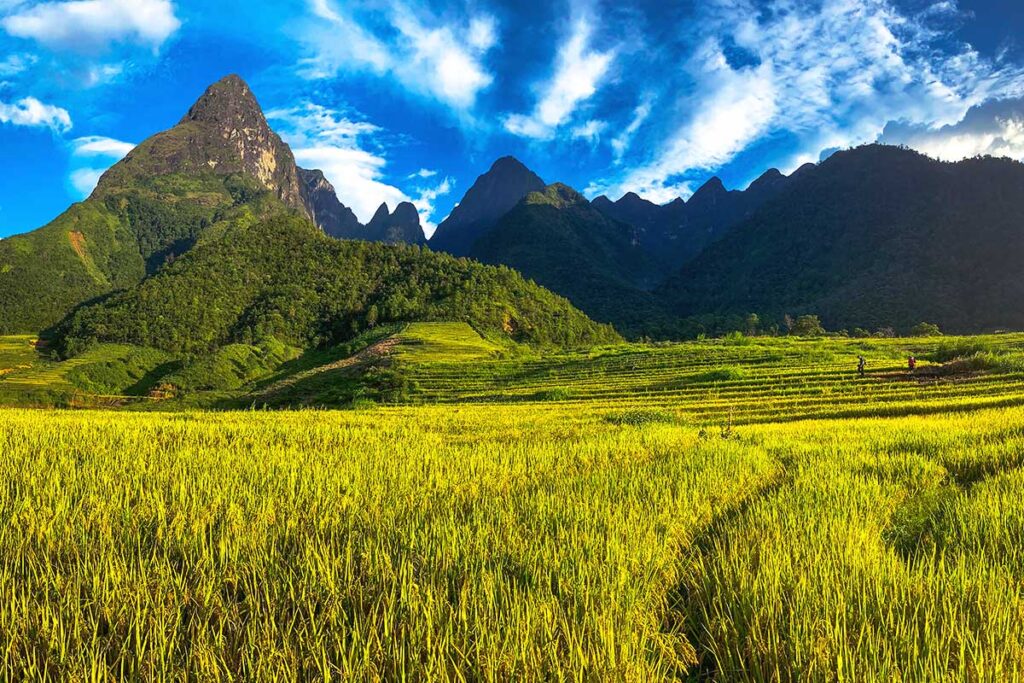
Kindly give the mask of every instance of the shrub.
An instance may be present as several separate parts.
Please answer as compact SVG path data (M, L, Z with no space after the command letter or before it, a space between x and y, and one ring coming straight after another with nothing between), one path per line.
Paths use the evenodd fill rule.
M727 333L722 339L724 344L732 346L746 346L752 344L752 339L741 332L737 331Z
M912 328L911 335L917 337L932 337L943 336L937 324L922 322Z
M791 334L800 337L817 337L824 336L825 330L818 316L814 315L802 315L797 318L791 329Z

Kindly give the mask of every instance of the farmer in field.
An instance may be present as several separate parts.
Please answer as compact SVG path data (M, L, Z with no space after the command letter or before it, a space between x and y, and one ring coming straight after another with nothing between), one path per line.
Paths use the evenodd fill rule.
M915 373L917 361L915 356L911 355L908 359L908 369L911 374Z
M858 373L861 377L865 376L866 361L863 356L858 356Z

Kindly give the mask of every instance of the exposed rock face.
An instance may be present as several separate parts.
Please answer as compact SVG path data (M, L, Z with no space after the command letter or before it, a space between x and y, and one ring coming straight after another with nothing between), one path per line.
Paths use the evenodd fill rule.
M521 200L531 192L543 191L546 185L542 179L513 157L508 156L497 160L488 172L480 176L448 217L438 227L430 242L431 248L462 256L469 253L478 239L486 233Z
M134 178L178 174L214 173L220 175L242 174L253 178L287 205L309 215L293 154L288 146L270 128L256 99L247 84L236 75L230 75L210 86L174 128L149 138L103 175L94 194L101 197L130 183Z
M352 210L342 204L338 199L334 188L326 179L322 171L298 168L298 171L305 203L315 224L330 236L340 239L363 239L363 227Z
M394 212L390 214L386 203L380 206L371 220L365 227L363 239L394 244L398 243L419 244L426 244L426 239L419 220L419 215L414 205L408 202L402 202L396 208Z

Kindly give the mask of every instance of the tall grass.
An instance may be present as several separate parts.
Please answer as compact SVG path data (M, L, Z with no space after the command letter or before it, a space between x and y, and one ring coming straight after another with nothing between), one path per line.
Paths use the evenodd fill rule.
M737 427L726 438L673 421L620 419L624 413L566 405L539 410L533 405L425 407L349 412L166 414L0 411L0 641L3 678L14 680L661 680L705 674L727 680L1013 680L1024 666L1024 603L1021 598L1024 489L1016 468L1024 445L1021 409L944 416Z

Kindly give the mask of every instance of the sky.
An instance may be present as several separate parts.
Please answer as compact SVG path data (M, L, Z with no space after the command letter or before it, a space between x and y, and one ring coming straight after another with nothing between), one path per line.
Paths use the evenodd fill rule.
M273 126L292 147L300 166L322 169L344 203L365 223L381 202L413 201L429 234L496 158L513 154L549 182L562 181L592 197L634 191L658 203L689 195L714 174L739 190L772 166L786 173L838 150L876 141L906 145L946 161L984 154L1024 159L1024 8L1022 0L689 0L615 3L593 0L84 0L0 0L0 238L40 227L91 192L100 174L148 136L173 126L209 84L232 72L248 80Z

